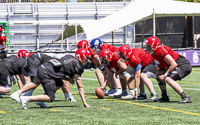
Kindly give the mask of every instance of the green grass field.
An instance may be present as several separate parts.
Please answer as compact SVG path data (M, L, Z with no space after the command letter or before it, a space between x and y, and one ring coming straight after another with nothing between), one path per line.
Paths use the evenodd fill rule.
M191 74L179 82L186 94L191 97L192 103L186 104L177 104L181 99L180 97L171 87L167 86L167 91L171 102L167 103L162 103L142 100L124 100L118 99L111 97L105 97L105 99L98 99L95 95L95 88L100 86L95 75L94 71L85 71L82 76L82 80L85 90L86 99L87 103L92 107L88 108L84 108L76 86L77 85L70 85L70 89L73 95L77 102L72 102L66 101L64 95L61 90L58 90L56 94L56 100L52 103L45 103L51 108L41 108L33 102L29 102L27 106L27 110L21 110L21 104L18 104L9 98L9 95L13 92L18 90L18 85L12 85L12 90L8 95L4 95L3 94L4 98L0 98L1 101L0 106L0 125L18 125L16 124L24 125L48 125L46 124L55 125L64 125L71 124L69 125L80 124L89 125L100 124L106 124L119 125L123 124L130 125L149 124L147 125L166 124L168 125L173 124L177 125L190 124L200 124L200 97L199 99L200 91L200 80L198 79L200 76L200 71L194 70ZM44 91L40 85L33 93L35 95L42 94ZM160 98L161 93L157 84L155 80L152 79L155 89ZM150 92L146 89L146 93L149 98Z

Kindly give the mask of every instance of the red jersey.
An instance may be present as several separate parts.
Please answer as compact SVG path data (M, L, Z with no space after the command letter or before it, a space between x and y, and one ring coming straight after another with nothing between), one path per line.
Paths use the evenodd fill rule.
M105 49L109 49L113 52L117 52L118 50L118 48L109 44L104 44L100 47L100 51L104 50Z
M147 65L153 62L153 58L151 54L149 52L142 49L137 48L133 48L135 49L132 49L132 52L130 56L132 56L133 57L131 61L130 62L130 66L134 68L135 68L140 62L143 68Z
M5 42L6 45L6 36L0 36L0 44L2 44L2 42Z
M159 67L160 68L165 68L170 66L164 61L164 57L168 54L172 56L171 57L175 60L179 57L179 54L168 47L163 45L159 47L158 47L154 54L152 55L156 63Z
M112 53L112 59L109 66L107 68L113 72L114 73L116 73L119 69L118 65L117 67L117 62L120 58L118 56L117 52L113 52L115 53Z

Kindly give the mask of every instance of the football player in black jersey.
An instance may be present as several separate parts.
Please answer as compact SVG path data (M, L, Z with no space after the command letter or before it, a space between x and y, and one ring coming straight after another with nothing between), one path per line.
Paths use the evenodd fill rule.
M28 58L27 63L26 70L27 68L28 75L23 77L26 80L27 84L17 91L13 93L10 95L11 99L15 100L16 103L20 103L20 96L23 94L21 93L27 92L23 95L26 96L31 96L35 88L40 85L38 78L37 72L37 68L42 64L46 62L47 62L52 59L56 59L56 58L49 56L45 54L39 53L31 53L26 57ZM63 93L65 94L66 100L71 100L69 101L74 102L76 101L73 97L70 91L69 86L67 82L68 81L61 81L59 82L64 82L64 85L62 87ZM44 102L36 102L36 104L43 108L48 108ZM30 76L31 80L31 83L29 80L28 76Z
M27 64L27 60L24 58L16 58L18 57L13 55L8 57L7 57L1 60L0 61L0 67L1 65L0 72L0 94L9 93L11 91L11 87L12 85L10 77L13 75L15 75L17 79L17 81L19 85L19 87L22 86L22 82L20 78L24 78L23 77L24 66Z
M76 51L75 57L71 55L67 55L63 57L60 59L51 59L47 62L42 64L37 70L37 74L41 84L42 84L45 94L41 95L33 96L21 96L20 98L21 104L23 109L27 109L26 106L29 101L31 102L35 101L48 102L53 102L55 99L55 94L56 90L63 86L62 80L66 80L70 82L72 84L76 83L78 87L79 93L83 102L85 108L86 107L90 107L86 102L85 98L84 89L81 79L81 75L84 71L83 65L86 63L90 54L85 48L81 48Z

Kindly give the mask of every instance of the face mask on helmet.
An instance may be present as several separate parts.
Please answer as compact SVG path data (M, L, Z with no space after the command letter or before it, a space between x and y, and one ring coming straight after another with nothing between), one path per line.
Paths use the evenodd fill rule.
M100 52L100 48L99 50L97 46L96 46L92 49L96 52L95 53L99 54Z
M96 53L99 53L100 52L100 48L103 43L102 42L99 38L97 38L93 39L90 43L90 47L93 51L94 49Z
M91 58L91 56L87 49L85 48L81 48L77 50L75 56L77 58L81 61L83 65L86 65L88 61L88 58Z
M110 62L107 60L103 60L103 63L107 65L110 65Z
M89 58L85 57L84 53L82 57L80 54L76 54L75 57L79 59L82 63L84 65L86 65L88 61L88 59Z
M112 60L107 60L109 59L102 57L104 58L100 57L101 62L107 65L110 65L110 61ZM106 55L106 57L107 57L107 56ZM112 57L111 56L111 58L112 58Z
M131 50L129 46L127 45L121 45L123 46L119 47L118 52L119 57L121 58L125 61L128 59L130 54L131 54Z
M147 45L147 51L148 51L152 54L153 53L151 45Z
M147 40L147 49L151 54L160 46L160 42L159 38L155 37L151 36L153 37L149 37Z
M105 64L110 65L110 63L112 59L112 51L108 49L104 49L106 50L101 51L99 55L101 62L103 62Z
M125 62L127 60L126 56L122 53L118 52L118 57L123 59Z

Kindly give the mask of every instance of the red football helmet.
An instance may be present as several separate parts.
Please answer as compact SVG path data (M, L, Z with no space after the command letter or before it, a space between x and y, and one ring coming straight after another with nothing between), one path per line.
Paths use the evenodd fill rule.
M112 51L109 49L105 49L101 51L99 55L101 62L105 62L106 61L110 62L112 59Z
M23 49L22 49L18 51L18 55L17 55L20 59L22 57L27 58L28 54L28 51Z
M153 37L149 37L147 40L147 43L145 44L149 45L150 49L149 47L148 50L155 51L158 47L159 45L160 47L160 42L159 38L152 36Z
M123 46L119 47L118 52L118 56L125 60L128 58L129 58L130 53L131 55L131 50L129 46L127 45L121 45Z
M0 28L0 32L4 31L3 30L1 26Z
M77 46L78 50L80 48L86 48L90 47L90 46L87 40L82 40L78 42Z
M85 48L81 48L77 50L75 54L75 57L79 59L83 64L86 64L88 60L88 58L91 58L90 52Z

